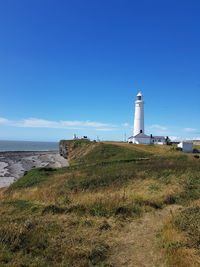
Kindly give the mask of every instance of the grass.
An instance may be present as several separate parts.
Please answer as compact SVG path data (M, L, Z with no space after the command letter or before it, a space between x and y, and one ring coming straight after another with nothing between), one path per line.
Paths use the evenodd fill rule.
M199 161L187 155L171 150L164 146L142 146L128 145L124 143L98 143L81 140L81 142L70 142L69 148L71 165L67 168L58 169L42 168L32 170L8 188L0 192L0 266L63 266L86 267L97 266L112 267L109 256L115 244L116 237L130 221L142 216L146 212L156 210L172 204L180 204L189 207L194 201L198 201L200 193L200 166ZM199 250L197 237L199 232L197 223L199 211L195 209L183 214L168 225L162 233L162 243L168 254L183 248L188 250L191 246L195 251ZM181 232L187 231L189 237L193 236L189 243L183 243ZM165 238L170 230L174 233L172 242ZM188 221L187 225L183 224Z
M196 206L187 208L171 219L165 226L161 234L162 243L168 260L169 266L186 266L200 266L200 244L199 240L200 226L200 205L194 205Z
M36 169L33 169L19 179L13 184L8 188L8 191L14 190L22 188L26 188L30 187L37 186L45 181L51 175L56 171L56 169L50 168L40 168Z
M195 206L197 207L192 207L188 208L182 212L175 218L174 217L173 223L176 228L177 229L182 232L184 232L187 236L188 237L186 243L184 244L188 247L192 247L196 249L200 249L199 235L200 231L200 206Z
M80 163L90 163L105 162L122 161L131 160L135 159L148 157L152 154L148 152L143 152L131 150L126 148L110 144L106 144L100 143L89 153L82 158L79 158L78 161Z
M17 199L19 200L7 201L1 202L0 206L5 206L9 208L11 208L12 212L12 214L17 213L15 212L30 211L34 212L36 211L40 208L39 207L38 205L31 202L27 200L23 200Z

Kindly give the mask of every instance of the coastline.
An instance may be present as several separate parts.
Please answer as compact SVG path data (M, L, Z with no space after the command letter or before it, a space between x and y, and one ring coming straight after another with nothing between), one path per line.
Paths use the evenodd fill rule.
M54 150L49 150L51 151L0 151L0 188L2 188L8 186L14 182L19 178L24 175L25 172L30 170L34 168L44 167L49 166L47 167L57 168L61 167L68 166L68 161L62 157L60 155L58 151Z

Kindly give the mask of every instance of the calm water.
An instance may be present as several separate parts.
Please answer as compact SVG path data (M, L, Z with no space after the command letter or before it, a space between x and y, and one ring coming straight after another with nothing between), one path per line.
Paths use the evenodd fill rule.
M54 150L58 150L58 143L56 142L41 142L23 141L0 141L0 151L43 151Z

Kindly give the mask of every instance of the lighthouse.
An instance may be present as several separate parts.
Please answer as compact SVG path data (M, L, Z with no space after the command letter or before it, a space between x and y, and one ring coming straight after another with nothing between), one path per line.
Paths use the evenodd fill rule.
M149 136L144 133L144 104L143 95L140 91L136 96L135 107L134 125L133 132L133 136L129 137L128 139L128 143L139 144L165 144L170 141L168 137L165 138L164 136L153 136L152 134Z
M143 96L141 92L140 91L137 95L137 98L135 102L135 112L134 123L134 127L133 136L135 136L139 134L144 134L144 105Z
M143 95L140 91L136 96L135 107L134 125L133 132L133 136L129 137L128 140L129 143L140 144L150 144L151 142L151 136L146 135L144 132L144 104Z

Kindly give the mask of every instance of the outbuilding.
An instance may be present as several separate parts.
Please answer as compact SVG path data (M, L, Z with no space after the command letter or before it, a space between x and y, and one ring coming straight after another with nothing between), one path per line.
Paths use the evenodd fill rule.
M151 144L156 144L163 145L167 144L167 143L170 139L168 137L162 136L152 136L151 134Z
M179 148L184 152L188 153L192 153L193 151L193 143L191 142L183 142L179 143L177 147Z
M148 136L142 133L140 133L134 136L129 137L128 142L128 143L139 144L150 144L150 138L151 140L150 136Z

